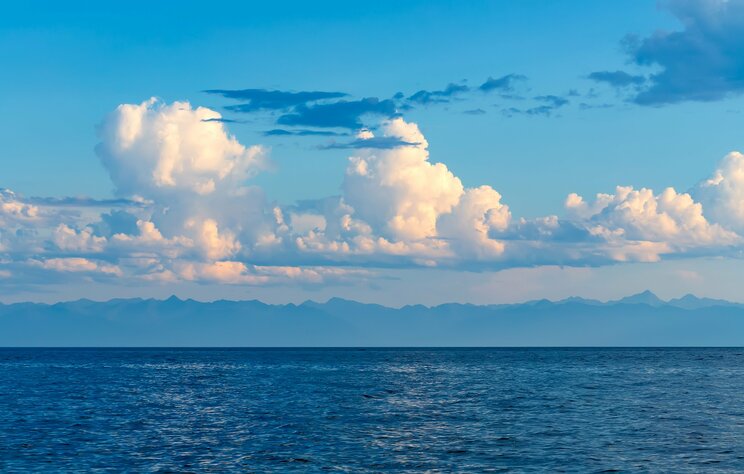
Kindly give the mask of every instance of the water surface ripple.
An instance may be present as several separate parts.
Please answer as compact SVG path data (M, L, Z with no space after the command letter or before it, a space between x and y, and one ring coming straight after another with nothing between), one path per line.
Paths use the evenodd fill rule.
M544 472L549 471L594 472L612 471L685 472L744 470L744 351L735 349L143 349L0 349L0 472L54 471L219 472Z

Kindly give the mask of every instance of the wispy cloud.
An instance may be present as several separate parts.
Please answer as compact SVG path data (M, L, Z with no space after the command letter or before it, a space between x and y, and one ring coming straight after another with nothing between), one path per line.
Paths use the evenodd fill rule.
M514 90L516 84L527 80L526 76L519 74L510 74L497 78L489 77L484 83L479 86L479 89L484 92L500 91L503 92L510 92Z
M509 107L502 110L503 114L510 117L516 115L544 116L549 117L553 115L557 110L562 108L569 104L570 100L564 97L553 95L542 95L533 97L533 100L542 104L537 106L523 108Z
M374 122L382 118L391 118L397 116L402 112L423 106L432 106L450 103L454 99L466 101L482 100L484 94L473 94L473 92L500 92L504 100L513 100L518 97L514 92L518 84L527 80L526 76L518 74L510 74L496 78L490 77L477 88L473 88L462 82L458 83L452 82L442 89L422 89L408 96L401 91L388 98L372 96L358 99L349 98L348 94L341 92L309 91L291 91L260 89L241 89L237 90L217 89L210 89L203 92L245 103L226 105L225 109L234 113L248 114L265 113L265 119L283 127L269 130L263 133L267 136L289 135L296 136L334 136L337 132L307 129L293 129L293 127L334 128L356 130L366 127L365 119ZM207 122L238 123L242 121L215 116L202 119ZM481 115L486 112L482 107L467 109L466 114Z
M411 102L424 105L435 103L448 103L454 96L468 92L470 89L466 84L460 84L450 83L442 90L435 90L431 91L427 90L420 90L407 98Z
M280 129L271 129L273 130L268 130L262 133L265 136L319 136L323 137L336 136L347 136L349 133L331 131L325 130L316 130L298 129L294 130Z
M322 100L343 98L349 94L341 92L307 91L302 91L298 92L275 90L261 89L245 89L237 90L211 89L203 91L207 93L220 95L226 98L234 100L245 101L245 103L227 106L226 109L236 112L241 112L245 113L263 110L286 110L292 107Z
M564 97L553 95L540 95L533 98L538 101L543 102L554 108L559 108L569 104L570 101Z
M636 86L640 86L646 82L646 77L639 75L632 75L623 71L598 71L589 74L588 78L594 81L599 82L606 83L614 87L623 88L621 87Z
M231 119L220 117L212 117L214 118L210 118L202 119L202 121L207 122L211 122L230 123L245 123L245 121L243 120Z
M122 198L112 199L98 199L87 197L64 197L60 198L48 197L32 197L34 196L23 199L23 202L34 205L40 205L52 207L89 207L100 208L123 207L139 207L146 206L148 203L142 200Z
M322 149L392 149L400 147L413 146L419 146L420 142L411 142L395 137L382 136L380 137L361 138L345 143L335 143L321 146Z
M325 104L301 105L294 108L292 112L279 117L277 123L281 125L357 129L363 128L364 124L361 118L368 116L389 118L396 114L396 103L389 99L381 100L375 97L371 97L352 101L342 100Z

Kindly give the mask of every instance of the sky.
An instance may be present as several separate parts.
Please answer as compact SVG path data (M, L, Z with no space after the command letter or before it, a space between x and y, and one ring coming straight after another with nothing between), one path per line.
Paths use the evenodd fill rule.
M688 293L741 301L741 258L744 247L744 160L741 127L744 115L744 2L738 0L578 1L529 1L417 2L210 2L125 2L16 2L0 7L0 294L0 301L53 301L87 298L182 296L206 300L224 298L292 302L336 296L391 305L449 302L496 303L574 296L610 299L649 289L668 299Z

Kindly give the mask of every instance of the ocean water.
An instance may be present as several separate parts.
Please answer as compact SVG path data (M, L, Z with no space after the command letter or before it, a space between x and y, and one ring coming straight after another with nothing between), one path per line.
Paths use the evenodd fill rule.
M129 349L0 349L0 472L50 471L175 472L556 472L646 471L651 472L744 471L744 349Z

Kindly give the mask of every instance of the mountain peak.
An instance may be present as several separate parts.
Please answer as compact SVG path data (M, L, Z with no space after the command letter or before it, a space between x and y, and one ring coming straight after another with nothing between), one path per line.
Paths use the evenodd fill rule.
M725 306L723 307L739 306L739 304L724 300L704 297L701 298L689 293L679 298L671 299L668 303L669 305L686 309L696 309L714 306Z
M640 293L625 297L613 302L619 304L643 304L651 306L659 306L665 304L665 302L659 298L650 290L647 290Z
M332 297L327 300L325 304L357 304L355 305L365 304L360 302L339 297Z

